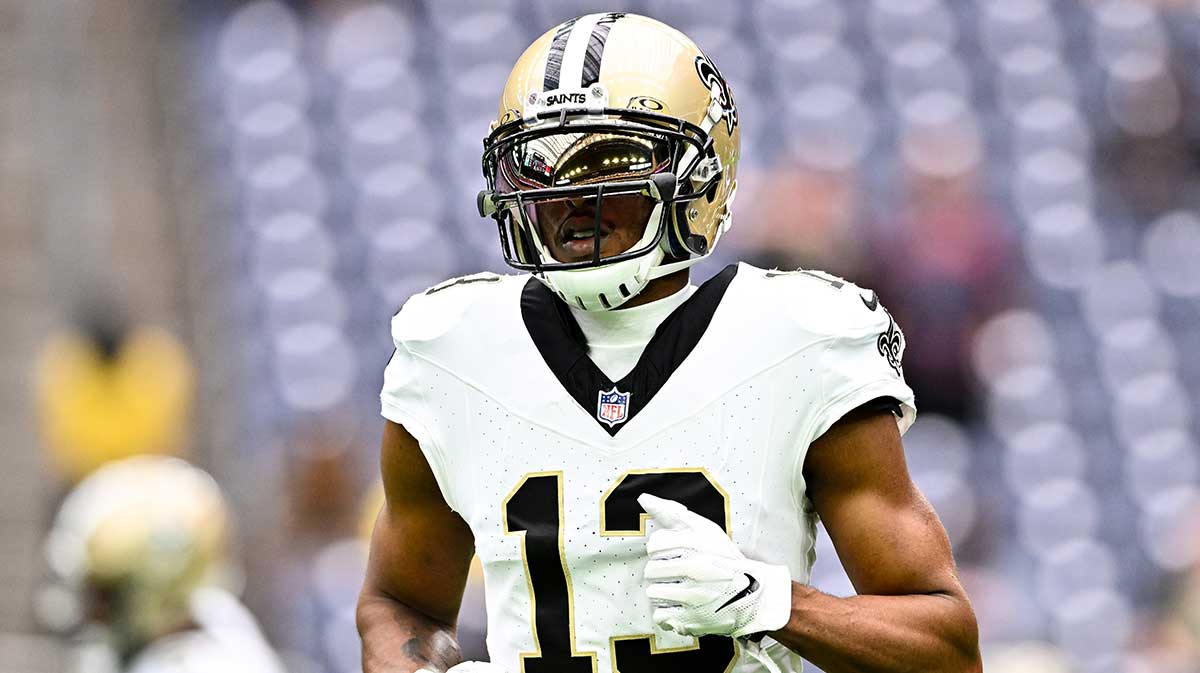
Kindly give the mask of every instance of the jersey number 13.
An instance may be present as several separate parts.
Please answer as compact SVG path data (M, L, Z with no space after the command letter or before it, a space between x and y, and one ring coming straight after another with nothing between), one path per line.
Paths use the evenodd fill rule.
M576 651L574 601L563 545L563 472L541 472L525 475L503 503L505 533L522 536L522 548L533 609L532 624L536 652L521 654L521 673L595 673L597 653ZM703 469L628 471L616 480L601 499L601 535L613 537L644 536L646 514L636 500L643 492L677 501L728 530L728 496ZM651 634L610 637L613 673L723 673L731 668L737 653L734 641L726 636L700 636L693 645L670 649L657 648Z

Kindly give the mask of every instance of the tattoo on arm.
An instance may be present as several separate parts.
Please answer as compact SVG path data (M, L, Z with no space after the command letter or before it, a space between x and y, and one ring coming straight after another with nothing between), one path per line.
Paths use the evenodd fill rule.
M424 651L425 647L425 643L422 638L414 637L407 641L403 647L405 654L413 660L423 664L430 663L429 657L425 655Z
M436 670L444 671L463 660L456 641L444 631L436 631L427 635L411 637L403 646L404 653L414 662L431 666Z
M403 651L410 659L423 665L428 664L439 670L445 670L462 661L462 657L456 642L443 632L439 631L426 636L419 636L409 639L403 647Z
M422 668L442 672L463 660L452 627L429 618L403 604L388 600L375 600L360 606L359 616L363 639L363 662L366 673L391 673L395 671L412 671Z
M401 649L404 655L413 663L431 668L437 671L443 671L462 661L460 650L454 636L443 626L428 622L414 625L410 620L408 626L411 637L406 640Z

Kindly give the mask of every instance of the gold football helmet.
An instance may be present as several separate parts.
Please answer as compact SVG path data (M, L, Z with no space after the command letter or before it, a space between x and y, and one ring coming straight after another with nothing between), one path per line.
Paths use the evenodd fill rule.
M518 60L504 88L498 117L484 143L483 168L488 188L479 195L479 212L496 220L506 261L517 269L531 271L567 302L589 311L615 308L640 292L650 280L684 269L710 254L731 223L730 208L735 194L740 132L733 94L715 66L690 38L658 21L631 13L584 15L557 26L535 41ZM639 239L621 249L605 250L613 218L646 220ZM547 225L550 211L569 214L575 225ZM563 257L568 241L579 254Z
M195 589L215 581L223 567L229 518L225 501L215 481L206 473L175 457L141 456L110 463L83 480L64 500L46 544L48 561L58 580L70 589L87 619L104 629L119 652L134 651L190 621L189 601Z

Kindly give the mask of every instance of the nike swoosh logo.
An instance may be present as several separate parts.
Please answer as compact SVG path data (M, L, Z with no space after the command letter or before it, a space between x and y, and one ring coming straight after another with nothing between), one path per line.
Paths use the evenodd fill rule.
M744 573L749 582L748 586L733 596L713 612L716 612L748 596L758 590L759 586L758 580L748 573Z
M875 311L879 304L878 297L876 293L872 290L870 302L860 294L860 298L863 302L866 307L871 311Z

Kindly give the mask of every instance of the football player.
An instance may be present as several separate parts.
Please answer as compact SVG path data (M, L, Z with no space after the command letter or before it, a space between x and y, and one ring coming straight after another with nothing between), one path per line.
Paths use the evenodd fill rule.
M114 461L83 480L64 500L47 541L47 557L59 583L69 589L85 623L83 633L99 636L83 639L77 670L88 673L197 673L213 671L257 673L283 673L283 669L248 610L216 582L224 565L228 517L226 505L218 486L208 474L175 457L143 456Z
M429 671L535 673L799 671L804 656L827 671L979 671L977 628L942 526L907 474L900 437L915 418L913 394L901 376L902 334L875 294L820 272L777 272L734 264L699 286L690 284L688 268L711 253L730 226L739 157L739 119L733 95L716 67L688 37L657 21L628 13L579 16L542 35L520 58L508 79L482 161L488 189L478 196L481 214L495 219L507 262L525 275L477 275L446 282L410 299L391 323L396 350L384 373L382 466L387 501L374 530L369 568L358 611L366 673ZM485 572L490 663L460 662L453 625L473 551ZM835 598L808 587L818 516L824 523L859 595Z

